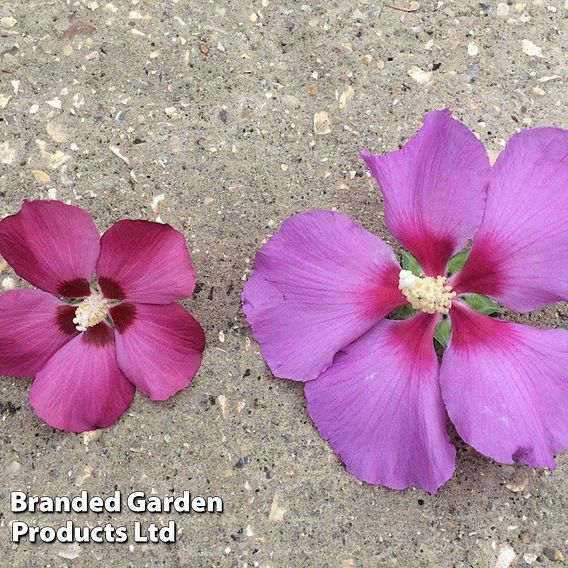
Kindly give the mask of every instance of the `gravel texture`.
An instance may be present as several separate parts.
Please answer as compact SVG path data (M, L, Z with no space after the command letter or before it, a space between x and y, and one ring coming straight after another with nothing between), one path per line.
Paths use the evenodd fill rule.
M0 217L18 211L24 198L57 198L88 208L102 231L120 218L160 219L184 232L198 272L198 288L186 305L205 326L209 343L201 370L191 387L166 403L154 403L138 394L130 410L116 425L93 437L55 431L36 418L27 402L28 380L3 378L0 384L0 555L4 565L16 567L291 567L501 568L530 565L560 566L568 548L568 454L560 455L556 472L495 464L458 442L457 473L434 498L419 490L397 492L360 483L346 472L307 417L301 385L274 379L263 362L240 308L240 293L258 247L290 214L310 208L333 208L344 212L385 237L381 199L357 154L363 146L378 152L394 150L416 131L426 111L447 106L482 138L494 156L517 129L540 125L568 126L566 87L568 4L560 0L499 3L471 1L418 2L235 0L229 1L139 0L10 0L0 3L0 162ZM25 490L37 495L74 495L82 489L107 495L116 489L170 495L188 489L195 494L222 496L226 509L222 515L133 514L19 515L32 523L59 526L69 518L83 524L178 521L176 544L13 545L10 541L8 491ZM537 326L557 326L568 323L566 304L521 318ZM6 267L0 279L15 278Z

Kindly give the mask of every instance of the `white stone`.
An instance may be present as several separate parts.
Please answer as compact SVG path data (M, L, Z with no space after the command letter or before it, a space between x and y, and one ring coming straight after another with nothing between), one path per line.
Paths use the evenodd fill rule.
M6 290L11 290L15 289L16 285L14 280L13 278L8 276L3 279L1 283L3 289Z
M13 461L5 467L4 472L7 475L14 475L18 473L21 469L21 465L19 462Z
M509 568L509 567L515 559L516 555L514 549L506 544L501 550L499 554L496 562L493 568Z
M327 112L323 111L319 111L314 114L314 131L316 135L323 135L331 133L332 129L331 121Z
M0 109L4 109L7 105L11 98L11 95L0 94Z
M529 56L534 57L542 58L543 56L542 49L531 41L523 38L522 43L522 48L524 53Z
M433 75L432 71L425 71L417 66L413 66L408 69L408 75L420 85L426 85L430 83L432 79Z
M496 12L497 16L502 17L506 17L509 15L510 11L510 7L507 3L499 2L496 8Z
M60 99L57 97L55 97L55 98L49 101L47 101L47 104L53 108L60 110L62 108L62 104Z
M0 20L0 27L4 28L5 29L9 29L15 26L17 22L17 20L10 16L6 16L8 17L2 17Z

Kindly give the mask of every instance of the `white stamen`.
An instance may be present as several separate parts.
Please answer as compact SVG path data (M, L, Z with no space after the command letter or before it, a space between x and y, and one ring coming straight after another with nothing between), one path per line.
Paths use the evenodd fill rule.
M78 307L77 307L73 321L78 331L85 331L90 327L92 327L100 323L106 318L109 313L109 301L104 298L100 293L93 293L80 303Z
M452 300L456 295L452 290L451 286L445 284L445 279L442 275L435 278L428 276L422 277L418 277L408 270L401 270L399 274L399 288L413 308L427 313L434 314L434 313L447 314L451 308Z

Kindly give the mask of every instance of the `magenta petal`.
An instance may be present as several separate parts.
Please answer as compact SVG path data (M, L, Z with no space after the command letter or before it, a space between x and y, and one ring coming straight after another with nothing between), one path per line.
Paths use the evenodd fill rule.
M443 357L441 376L442 393L450 417L462 439L481 453L503 463L511 463L517 459L533 467L547 466L552 469L556 466L552 455L568 448L568 332L564 330L545 330L495 319L479 314L456 302L451 312L453 332L449 346Z
M19 276L39 288L61 297L78 297L90 295L89 286L99 253L99 233L90 215L83 209L56 201L25 201L20 211L0 221L0 253Z
M65 304L50 294L37 290L11 290L0 295L0 375L32 377L40 370L54 353L77 334L72 320L75 315L75 308Z
M123 375L117 364L112 330L105 324L100 324L74 339L57 351L37 375L29 394L30 402L38 416L55 428L76 432L81 432L107 427L116 421L128 409L134 396L135 388Z
M180 232L165 224L138 220L124 220L116 223L105 232L101 239L101 252L96 269L99 283L105 297L135 302L162 304L170 303L178 299L192 296L195 284L195 272L184 237Z
M465 246L468 240L472 238L481 223L490 168L488 158L483 145L466 126L451 117L451 110L429 112L424 118L424 125L418 132L402 149L383 156L376 155L364 150L361 155L372 174L379 183L385 201L385 222L391 232L418 260L426 273L434 276L443 275L449 258Z
M345 215L329 211L314 210L288 218L277 233L257 253L253 273L246 284L242 295L244 311L266 361L276 376L305 381L314 379L331 364L334 356L339 350L359 337L391 311L406 301L398 289L399 266L390 247L380 239L365 230Z
M205 335L199 323L184 309L176 303L167 305L150 305L140 304L120 306L110 311L116 325L116 346L118 363L124 374L145 394L153 400L165 400L187 386L200 368L202 355L205 345Z
M555 128L539 128L522 132L512 137L498 159L492 171L484 220L474 240L470 256L463 270L456 277L454 286L457 292L473 292L490 295L508 307L518 311L530 311L554 302L568 300L568 131Z
M450 444L446 429L446 417L438 382L438 362L433 346L433 333L438 318L425 314L403 321L384 320L337 355L333 365L318 378L305 386L309 413L322 435L344 462L348 470L363 481L399 489L415 486L433 493L452 476L455 465L455 448Z

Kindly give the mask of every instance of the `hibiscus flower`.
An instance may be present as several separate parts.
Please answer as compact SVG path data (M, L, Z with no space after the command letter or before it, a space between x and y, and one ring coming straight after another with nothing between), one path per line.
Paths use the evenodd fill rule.
M447 110L426 114L423 127L402 149L380 157L364 150L362 157L383 191L386 226L418 263L421 271L402 270L390 246L341 213L316 210L292 216L257 254L253 273L243 291L244 310L267 363L276 376L304 382L308 411L319 431L353 474L363 481L400 489L413 485L433 493L454 474L456 453L445 428L448 415L462 439L487 457L510 465L515 459L534 467L555 468L554 455L568 447L568 332L561 329L539 329L486 316L468 305L487 305L488 296L508 308L525 313L568 298L568 131L555 128L536 128L513 135L492 168L482 143ZM432 339L437 330L448 332L451 321L451 337L440 363ZM471 249L464 268L452 276L448 267L462 262L472 238ZM401 307L408 319L384 318Z
M0 253L19 276L38 288L7 291L0 295L0 375L35 378L29 393L29 400L37 415L56 428L77 432L107 427L118 419L130 405L137 387L152 400L165 400L187 386L200 367L206 337L199 323L175 301L192 295L195 283L195 273L183 235L168 225L138 220L122 220L113 225L100 237L91 216L83 209L56 201L26 201L19 212L0 221Z

